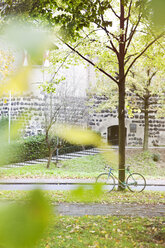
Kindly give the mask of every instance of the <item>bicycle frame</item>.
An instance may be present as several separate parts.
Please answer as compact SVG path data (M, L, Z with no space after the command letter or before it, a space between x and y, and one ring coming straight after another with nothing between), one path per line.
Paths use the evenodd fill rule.
M124 188L128 186L129 185L125 182L123 182L118 178L114 175L112 171L115 170L113 168L109 168L108 177L108 179L111 174L120 184L120 186ZM129 165L126 169L126 172L130 175L132 175L132 174L129 169ZM133 175L132 177L134 181L134 183L132 183L132 185L136 183L136 182L133 177Z

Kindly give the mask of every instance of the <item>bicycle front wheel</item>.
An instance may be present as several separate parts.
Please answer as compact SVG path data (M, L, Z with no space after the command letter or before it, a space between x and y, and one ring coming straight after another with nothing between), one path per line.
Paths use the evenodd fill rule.
M144 177L141 174L137 173L131 173L128 177L126 181L126 184L129 190L133 192L141 192L145 189L146 185L146 181Z
M108 174L109 173L103 173L99 175L96 179L96 183L100 183L103 184L103 189L109 192L113 190L115 186L115 180L113 176Z

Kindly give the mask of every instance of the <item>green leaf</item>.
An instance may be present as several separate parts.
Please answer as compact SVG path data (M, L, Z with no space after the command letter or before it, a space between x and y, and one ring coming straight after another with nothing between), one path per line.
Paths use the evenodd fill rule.
M94 201L99 199L103 194L102 184L97 184L99 183L91 185L91 189L85 189L85 188L81 186L71 192L71 197L73 201L88 202L94 202Z
M163 0L153 0L151 1L151 5L153 12L153 20L156 26L159 27L165 27L165 1Z
M0 210L0 246L6 248L30 248L34 247L36 243L40 240L49 223L51 211L47 201L40 190L36 190L31 192L29 197L29 201L24 203L16 203L1 207Z
M18 23L13 21L13 24L6 27L5 32L5 39L9 44L11 43L18 49L26 50L31 59L34 63L38 63L42 58L43 60L43 54L45 50L49 48L51 44L50 41L50 36L49 31L37 28L33 25Z

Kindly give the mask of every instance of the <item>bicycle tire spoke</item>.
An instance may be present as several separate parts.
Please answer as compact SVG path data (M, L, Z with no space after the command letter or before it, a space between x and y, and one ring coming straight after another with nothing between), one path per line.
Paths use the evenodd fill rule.
M130 191L135 192L140 192L144 190L146 186L146 181L145 179L141 174L137 173L133 173L129 175L127 179L127 186Z
M109 192L113 190L115 186L115 181L113 177L107 173L103 173L99 175L96 180L96 183L100 183L103 184L103 190L107 191Z

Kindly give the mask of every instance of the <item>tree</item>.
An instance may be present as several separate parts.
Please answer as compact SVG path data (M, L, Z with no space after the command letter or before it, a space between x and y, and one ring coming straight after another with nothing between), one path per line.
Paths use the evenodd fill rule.
M61 25L61 34L64 34L63 42L73 51L79 55L82 58L94 66L95 68L117 84L119 93L118 104L119 132L119 180L123 182L125 179L125 92L125 86L126 78L130 70L135 63L145 52L148 48L161 38L163 34L159 34L154 37L150 33L150 41L146 35L146 31L148 34L148 22L145 15L145 9L147 12L148 1L105 1L98 0L94 1L66 1L61 1L57 9L60 13L54 17L55 22ZM89 55L87 56L75 46L71 45L67 40L68 36L73 40L80 36L83 41L87 39L89 43L100 43L101 51L95 52L95 57L97 57L97 62L94 61L93 57ZM135 40L139 39L138 35L143 32L142 38L144 41L143 47L137 47L136 51L132 54L128 52L133 46ZM112 71L110 63L105 63L104 56L112 57L117 66L116 70ZM83 34L79 31L86 27L90 27L93 23L93 30L83 36ZM116 19L117 26L114 31L111 31L112 19ZM102 33L94 39L90 35L97 32L99 29ZM121 189L120 185L118 189Z
M150 115L153 114L159 117L165 117L165 115L163 111L163 107L165 103L165 97L164 92L165 88L164 73L164 62L161 58L163 55L163 49L155 46L152 52L148 50L141 58L130 71L130 75L128 78L128 90L132 92L132 93L128 100L131 104L130 108L136 111L140 112L144 114L144 130L143 151L148 150L149 128L149 123Z
M151 49L141 57L131 70L127 78L126 85L126 107L128 115L130 118L134 116L135 113L140 113L144 114L144 128L143 151L148 150L149 128L149 124L150 118L158 118L165 117L164 110L165 100L164 89L165 91L164 70L164 60L160 59L163 57L164 51L158 43L158 46L154 45L154 49ZM104 76L98 79L98 80L95 86L89 89L88 96L89 94L89 105L92 107L93 111L100 112L104 110L112 111L117 108L117 97L116 92L117 90L114 84L109 85L109 83ZM99 103L94 109L93 105L98 101L99 97L101 99Z
M52 159L53 154L58 150L56 149L62 148L66 143L65 139L60 139L59 137L54 134L54 129L56 125L56 124L61 123L76 125L80 124L81 122L81 126L83 121L86 123L85 118L87 118L87 113L83 100L85 99L78 99L74 97L74 93L77 89L69 87L66 81L62 83L58 86L56 86L56 92L54 86L50 87L48 83L46 88L45 85L41 85L41 86L46 94L46 100L44 116L45 116L45 139L48 149L49 155L48 157L47 168L50 168L50 163Z
M119 137L119 180L123 182L125 179L125 92L126 94L125 84L127 76L132 67L135 63L147 50L151 46L165 34L163 33L156 32L156 36L151 32L149 20L147 18L152 11L151 10L150 1L146 0L102 0L63 0L59 1L46 1L42 2L41 7L37 10L36 5L32 5L28 13L33 17L38 15L38 12L47 18L49 23L59 25L60 29L60 40L74 52L83 59L95 67L99 71L105 75L111 80L117 84L119 97L118 100ZM99 51L91 50L91 54L86 54L85 49L88 40L88 44L100 44L101 48ZM133 50L134 40L139 40L139 34L141 34L141 38L144 42L144 46L137 46L132 55L131 51ZM116 70L111 70L111 60L113 60L116 65ZM84 47L83 51L78 49L78 45L83 43ZM104 63L104 55L109 58L109 63ZM92 53L95 52L95 57L97 60L93 59ZM114 22L114 29L111 27ZM90 31L86 30L90 27ZM97 37L93 39L93 35ZM74 44L75 43L78 39L78 43ZM119 189L122 189L119 184ZM95 34L99 31L98 35Z
M50 131L51 127L55 124L57 120L57 116L59 113L60 106L58 106L60 105L56 106L55 110L52 116L50 117L48 117L46 111L45 114L45 140L47 145L48 151L49 155L48 153L48 159L47 166L48 170L50 167L50 163L52 159L53 153L60 147L61 143L61 141L59 144L58 139L59 138L50 136Z

